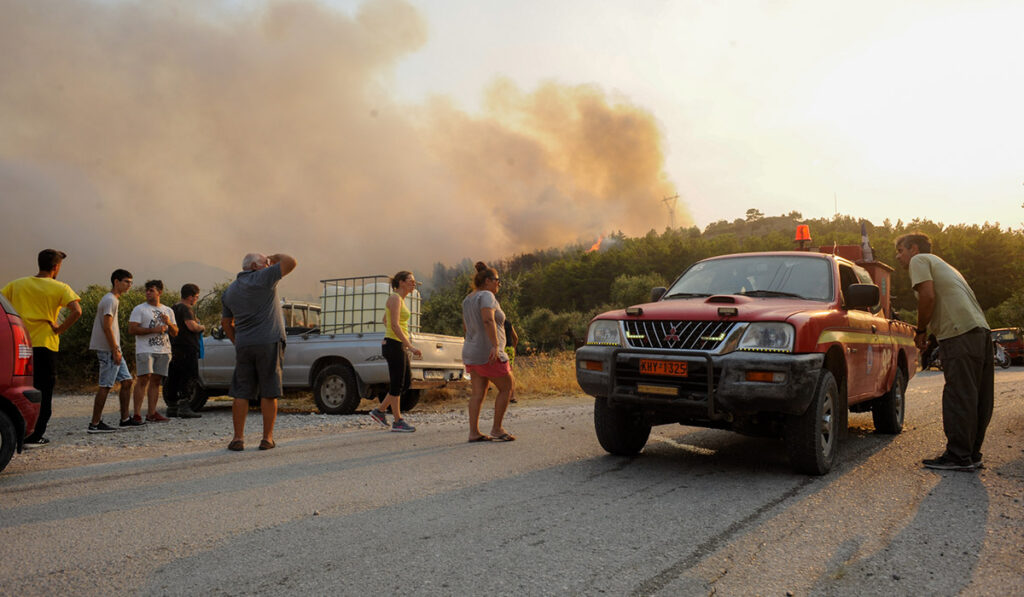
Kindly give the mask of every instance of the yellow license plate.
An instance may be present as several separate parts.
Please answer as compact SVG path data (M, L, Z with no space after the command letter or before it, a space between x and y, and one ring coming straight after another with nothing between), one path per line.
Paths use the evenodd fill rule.
M645 375L653 375L683 377L688 377L688 363L685 361L667 361L644 359L639 360L639 373Z

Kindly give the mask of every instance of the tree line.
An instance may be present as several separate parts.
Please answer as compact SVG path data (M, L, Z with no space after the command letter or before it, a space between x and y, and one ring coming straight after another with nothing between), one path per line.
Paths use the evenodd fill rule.
M603 239L600 250L590 251L587 244L516 255L491 264L499 270L503 283L498 299L528 348L543 350L570 348L584 340L589 319L600 313L648 300L651 287L668 285L689 266L703 258L732 253L793 250L796 225L809 224L813 246L861 244L861 220L850 216L806 220L797 212L769 218L754 208L741 220L713 222L702 231L696 227L669 229L631 238L617 232ZM892 280L893 304L901 319L916 323L916 301L907 276L895 260L894 240L907 232L922 232L932 237L933 251L961 271L974 290L993 328L1024 325L1024 231L1001 228L998 224L970 225L945 225L926 219L917 219L907 222L886 220L880 225L864 223L876 259L896 268ZM466 261L454 266L434 265L431 296L424 302L423 329L453 335L462 335L461 302L470 289L472 264Z
M523 349L545 351L573 348L583 342L590 319L599 313L647 301L652 287L668 285L695 261L722 254L793 249L796 224L809 224L813 246L861 244L861 220L848 216L805 220L796 212L769 218L754 208L741 219L711 223L702 231L695 227L651 231L640 237L628 237L618 231L604 238L599 249L591 252L589 243L518 254L490 264L499 270L503 283L499 295L500 304L518 331ZM906 222L864 223L876 259L895 267L891 288L894 308L901 319L916 324L916 301L907 276L895 260L894 240L907 232L924 232L933 239L933 251L961 271L972 287L992 327L1024 326L1024 230L1003 229L997 224L948 226L922 218ZM463 335L461 302L471 290L473 263L467 259L455 265L435 264L426 288L421 319L422 331L459 336ZM86 381L95 377L96 359L88 345L97 304L110 287L93 284L80 293L83 316L61 339L58 378ZM127 333L127 319L133 307L146 299L140 285L121 296L119 319L124 353L134 360L134 338ZM204 291L195 311L208 330L220 322L220 297L228 281ZM171 306L179 300L177 290L166 289L160 302Z

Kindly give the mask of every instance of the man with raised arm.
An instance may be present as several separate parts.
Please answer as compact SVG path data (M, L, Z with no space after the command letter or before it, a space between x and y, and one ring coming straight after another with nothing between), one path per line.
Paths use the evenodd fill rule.
M222 295L222 326L225 334L234 344L236 352L236 363L229 394L234 399L232 407L233 437L227 448L233 451L244 451L244 429L250 400L260 399L263 422L263 436L259 446L262 451L275 448L273 433L277 410L277 399L283 394L282 379L282 363L285 346L285 329L281 307L276 288L282 277L292 272L298 263L293 257L283 254L264 255L259 253L250 253L243 259L242 270Z

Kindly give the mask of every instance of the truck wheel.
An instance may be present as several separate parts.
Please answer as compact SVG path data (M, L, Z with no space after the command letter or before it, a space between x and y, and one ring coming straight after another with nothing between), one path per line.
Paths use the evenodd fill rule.
M640 452L647 442L651 429L651 425L643 421L639 413L632 409L610 406L607 398L598 396L595 400L594 420L596 433L600 444L607 452L618 455L631 456Z
M13 457L16 447L16 428L14 424L6 413L0 411L0 472L4 469Z
M813 475L822 475L828 472L836 460L839 435L836 425L836 411L839 395L837 384L832 373L826 370L822 374L813 400L803 414L787 417L785 435L785 440L791 465L797 472Z
M210 395L209 391L198 381L195 381L186 391L185 396L188 401L190 409L194 412L200 411L205 405Z
M412 410L418 403L421 396L422 390L418 389L411 389L403 393L400 399L400 408L403 413ZM377 393L376 396L378 402L383 402L389 393L386 389Z
M417 405L420 399L422 391L418 389L411 389L403 393L400 399L400 406L403 413L410 411Z
M320 412L327 414L350 414L354 412L361 400L355 375L348 366L341 364L334 364L326 367L319 373L314 384L313 393L314 401Z
M905 413L905 391L907 383L906 376L901 369L897 368L893 384L889 391L883 396L874 400L872 404L872 415L875 428L877 432L887 434L899 434L902 430Z

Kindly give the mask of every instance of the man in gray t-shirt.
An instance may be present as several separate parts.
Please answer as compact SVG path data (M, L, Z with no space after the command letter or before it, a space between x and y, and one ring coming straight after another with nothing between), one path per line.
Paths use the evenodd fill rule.
M296 259L284 254L265 255L251 252L243 260L242 271L222 295L222 327L226 335L236 347L236 362L229 395L234 398L232 412L234 435L227 449L234 451L244 450L244 430L249 400L260 398L264 424L260 449L274 449L273 430L277 409L277 398L282 395L281 365L285 341L283 316L276 289L281 278L293 271L297 264Z

